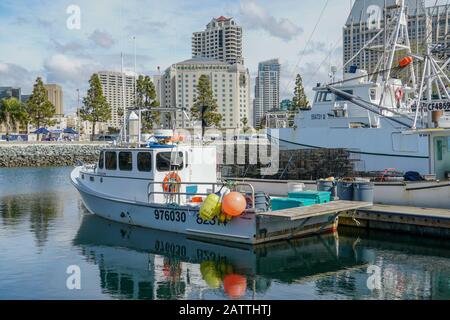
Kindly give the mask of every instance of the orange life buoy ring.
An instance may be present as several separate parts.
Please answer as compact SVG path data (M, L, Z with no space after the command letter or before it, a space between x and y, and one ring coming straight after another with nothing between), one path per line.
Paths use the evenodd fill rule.
M398 88L395 92L395 96L397 101L401 101L404 95L404 93L402 89L400 88Z
M179 175L175 172L171 172L173 173L168 173L164 179L162 185L164 192L176 193L179 189L179 183L181 183L181 179Z

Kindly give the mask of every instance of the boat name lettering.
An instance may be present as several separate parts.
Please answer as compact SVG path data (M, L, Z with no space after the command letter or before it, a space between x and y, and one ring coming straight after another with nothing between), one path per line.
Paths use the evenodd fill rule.
M311 120L324 120L326 119L326 115L324 114L312 114L311 116Z
M186 222L186 214L184 211L172 210L156 210L154 211L155 219L158 220L162 220L176 222Z
M423 110L428 111L442 111L442 110L446 111L450 111L450 100L443 100L441 101L427 102L423 102L421 105Z
M220 226L221 225L226 226L227 224L227 222L220 222L216 217L213 219L208 221L203 219L198 215L196 220L197 224L202 225L209 225L213 226L216 225Z

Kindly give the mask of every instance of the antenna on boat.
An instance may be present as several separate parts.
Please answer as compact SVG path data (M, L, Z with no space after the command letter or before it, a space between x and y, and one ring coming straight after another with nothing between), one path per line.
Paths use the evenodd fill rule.
M126 131L127 125L126 126L127 114L125 96L125 85L124 66L124 55L122 51L121 56L121 65L122 85L122 94L123 112L123 116L122 135L122 142L125 143L126 143L127 139Z

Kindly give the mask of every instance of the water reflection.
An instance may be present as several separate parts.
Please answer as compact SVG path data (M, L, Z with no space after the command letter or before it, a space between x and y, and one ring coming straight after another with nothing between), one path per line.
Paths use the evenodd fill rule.
M114 297L140 299L175 299L200 298L210 293L219 298L255 298L266 292L274 281L289 284L350 268L363 268L366 262L359 258L354 250L341 246L337 234L333 234L287 242L271 244L254 247L244 245L226 246L221 244L204 242L182 235L131 227L107 221L95 216L89 215L84 217L82 224L74 241L75 245L81 247L85 256L99 266L102 288Z
M37 247L43 247L46 243L53 220L57 217L63 215L63 201L58 195L51 193L46 194L32 195L10 196L0 198L0 214L2 226L13 228L14 226L18 227L25 222L28 216L30 231L34 234Z

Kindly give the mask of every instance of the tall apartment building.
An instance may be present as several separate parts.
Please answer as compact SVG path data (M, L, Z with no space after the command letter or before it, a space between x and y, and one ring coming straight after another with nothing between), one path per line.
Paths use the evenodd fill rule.
M202 57L214 59L231 64L239 63L244 64L242 53L242 27L238 26L232 18L227 18L222 16L217 18L213 18L204 31L193 33L192 40L192 57Z
M443 5L435 7L428 7L424 10L420 0L405 0L408 23L408 33L410 38L412 51L414 52L423 50L425 41L435 44L443 44L446 48L450 43L450 15L450 5ZM369 22L374 20L370 18L374 12L379 12L380 22L379 27L384 29L384 10L385 0L355 0L351 12L343 29L343 54L344 64L357 54L362 47L379 32L380 28L375 28ZM370 50L365 50L356 57L351 64L367 70L369 73L374 71L377 63L381 56L380 51ZM386 8L387 18L390 19L392 12L396 7L397 0L386 0ZM381 36L372 45L382 45L385 37ZM374 11L374 7L379 9Z
M218 105L218 111L224 116L221 124L222 128L238 128L243 127L241 120L245 117L250 120L250 75L248 70L242 64L236 64L232 65L224 62L208 58L197 57L178 63L174 64L165 71L162 78L162 91L163 97L161 104L163 108L175 108L185 109L188 115L194 103L197 93L196 86L201 75L207 75L210 79L213 92ZM176 123L178 127L190 127L192 126L192 122L188 121L180 110L176 115Z
M3 99L15 98L21 101L21 96L22 98L21 92L21 88L15 87L0 87L0 100Z
M55 116L60 117L64 115L64 114L63 91L61 86L57 84L44 84L44 88L45 88L47 94L47 98L55 107L56 111Z
M102 87L103 93L111 107L111 119L105 123L109 127L120 128L123 122L123 117L118 115L118 110L123 110L123 80L125 83L125 104L126 108L132 107L134 102L134 96L135 76L132 74L124 74L120 72L106 71L102 71L98 73Z
M264 62L260 62L258 66L258 74L255 81L255 94L253 112L254 122L255 126L258 126L265 113L270 110L276 110L280 108L280 70L281 66L278 59L272 59Z

